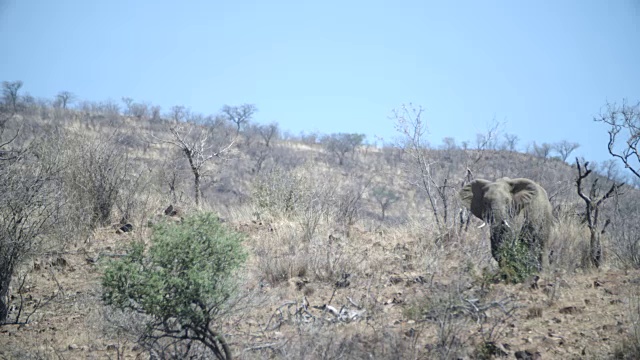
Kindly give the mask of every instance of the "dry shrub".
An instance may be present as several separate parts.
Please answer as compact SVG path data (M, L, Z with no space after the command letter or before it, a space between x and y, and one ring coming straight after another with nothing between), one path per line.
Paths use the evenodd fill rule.
M637 359L640 358L640 300L639 289L637 285L632 286L629 292L628 305L629 306L628 313L628 317L630 326L626 335L623 339L621 344L615 349L613 358L623 360Z
M328 220L334 197L334 188L326 175L313 168L311 162L301 167L289 170L277 167L267 172L263 173L253 185L253 199L259 216L265 216L277 219L282 218L294 219L300 225L303 240L308 241L313 237L322 219Z
M118 136L101 137L97 135L91 135L75 132L70 135L69 151L68 155L75 160L74 164L68 168L65 184L69 198L67 206L73 208L76 214L78 223L93 228L109 225L121 191L132 165L123 148L116 146L115 141Z
M434 223L426 222L421 219L411 219L406 225L394 227L389 233L390 237L398 239L398 245L392 250L404 260L400 264L395 264L397 269L423 272L431 276L448 276L453 271L462 271L475 274L477 268L491 267L493 263L490 251L489 234L487 229L478 229L473 225L466 231L455 228L440 236Z
M346 276L350 276L357 268L358 264L362 264L366 256L359 250L355 240L344 237L339 237L332 234L326 237L318 236L313 238L310 244L308 257L309 261L309 268L315 279L329 281L334 281Z
M396 330L389 327L377 328L372 325L361 324L341 326L341 331L337 331L338 324L324 324L320 325L300 326L295 334L282 341L277 342L267 347L257 347L253 350L245 352L243 358L254 359L274 358L279 359L374 359L408 359L417 357L420 350L415 347L416 335L410 336L401 334Z
M403 311L403 315L419 324L424 324L421 331L426 342L427 357L437 359L449 359L464 358L472 353L472 358L490 358L500 351L494 347L503 336L508 323L514 318L519 306L510 295L506 294L499 290L488 289L483 286L472 285L473 281L469 273L462 269L450 276L450 282L445 284L438 282L427 286L422 295L409 300Z
M259 239L256 240L252 246L256 263L255 267L258 273L259 278L263 278L273 286L286 281L293 277L300 276L306 276L309 269L309 243L300 241L299 234L294 224L283 221L274 226L275 230L268 234L259 234Z
M365 258L364 254L358 250L354 240L333 235L325 236L316 235L309 241L303 241L304 234L294 223L281 221L277 225L273 225L274 231L266 233L259 233L259 238L252 246L255 254L256 268L260 278L265 279L273 285L284 282L294 277L309 277L315 280L333 282L338 280L347 274L352 274L357 268L361 269Z
M567 271L572 271L576 269L589 267L589 232L587 226L581 223L579 219L569 214L565 213L559 215L558 219L551 230L551 235L549 240L550 260L550 265L551 269L561 269Z

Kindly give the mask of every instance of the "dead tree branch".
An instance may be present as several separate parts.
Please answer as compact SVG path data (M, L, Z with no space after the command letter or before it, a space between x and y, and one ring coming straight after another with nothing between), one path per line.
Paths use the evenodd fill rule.
M576 157L576 162L578 173L576 183L578 195L582 198L585 203L585 219L590 232L590 262L596 267L600 267L603 257L600 237L604 232L611 220L607 219L602 227L599 226L599 219L601 207L605 201L613 196L624 184L614 182L609 189L603 196L599 194L598 180L597 178L592 182L588 196L583 189L583 180L587 178L593 171L588 168L589 162L585 162L582 166L580 160Z

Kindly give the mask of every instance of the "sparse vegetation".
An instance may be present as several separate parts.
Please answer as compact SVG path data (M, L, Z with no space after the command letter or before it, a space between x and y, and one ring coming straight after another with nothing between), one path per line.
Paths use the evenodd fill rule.
M621 192L608 190L625 180L612 161L577 169L565 162L578 145L570 141L543 142L519 153L517 135L501 133L499 123L471 140L446 137L441 145L432 143L426 128L429 113L408 105L393 113L401 138L398 144L367 145L362 134L287 133L276 124L254 123L255 105L227 106L213 115L196 114L183 105L162 112L160 107L140 100L91 102L69 92L59 92L52 101L24 96L22 82L4 82L0 112L0 316L0 358L240 358L244 359L327 358L374 358L379 359L540 357L545 358L634 358L638 352L635 300L631 290L640 273L639 190L632 183ZM550 267L541 272L523 242L503 241L501 265L492 258L490 229L463 209L457 194L465 185L482 178L494 180L505 176L529 178L545 187L555 215L549 243ZM617 142L636 108L628 107L606 118ZM634 168L634 142L621 155ZM599 242L590 241L594 230Z

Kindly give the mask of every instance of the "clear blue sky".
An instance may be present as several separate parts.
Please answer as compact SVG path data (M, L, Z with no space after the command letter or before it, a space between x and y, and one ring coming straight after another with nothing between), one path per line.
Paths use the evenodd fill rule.
M392 109L409 102L424 106L429 124L431 142L438 145L444 136L474 141L476 133L485 131L492 120L505 121L504 131L520 136L522 148L528 141L551 142L566 139L583 144L578 154L599 161L609 158L606 151L606 128L592 121L606 101L640 100L640 0L442 1L152 1L97 0L59 1L0 0L0 80L23 80L25 92L37 97L53 98L58 91L69 90L82 99L97 101L127 97L163 106L163 111L180 104L205 114L216 113L225 104L253 103L260 109L254 120L263 123L275 121L294 134L304 131L365 133L370 141L376 134L388 141L398 135L388 117Z

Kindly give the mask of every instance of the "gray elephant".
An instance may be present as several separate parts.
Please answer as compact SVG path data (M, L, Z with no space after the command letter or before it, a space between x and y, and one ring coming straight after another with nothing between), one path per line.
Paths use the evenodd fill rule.
M463 204L477 217L490 225L491 237L491 249L493 257L500 264L500 248L506 239L513 239L513 235L526 244L537 262L537 270L548 268L548 244L551 226L553 221L552 208L546 191L538 184L531 180L524 178L512 179L505 177L493 182L478 178L462 188L459 194ZM521 221L521 227L514 229L517 216Z

